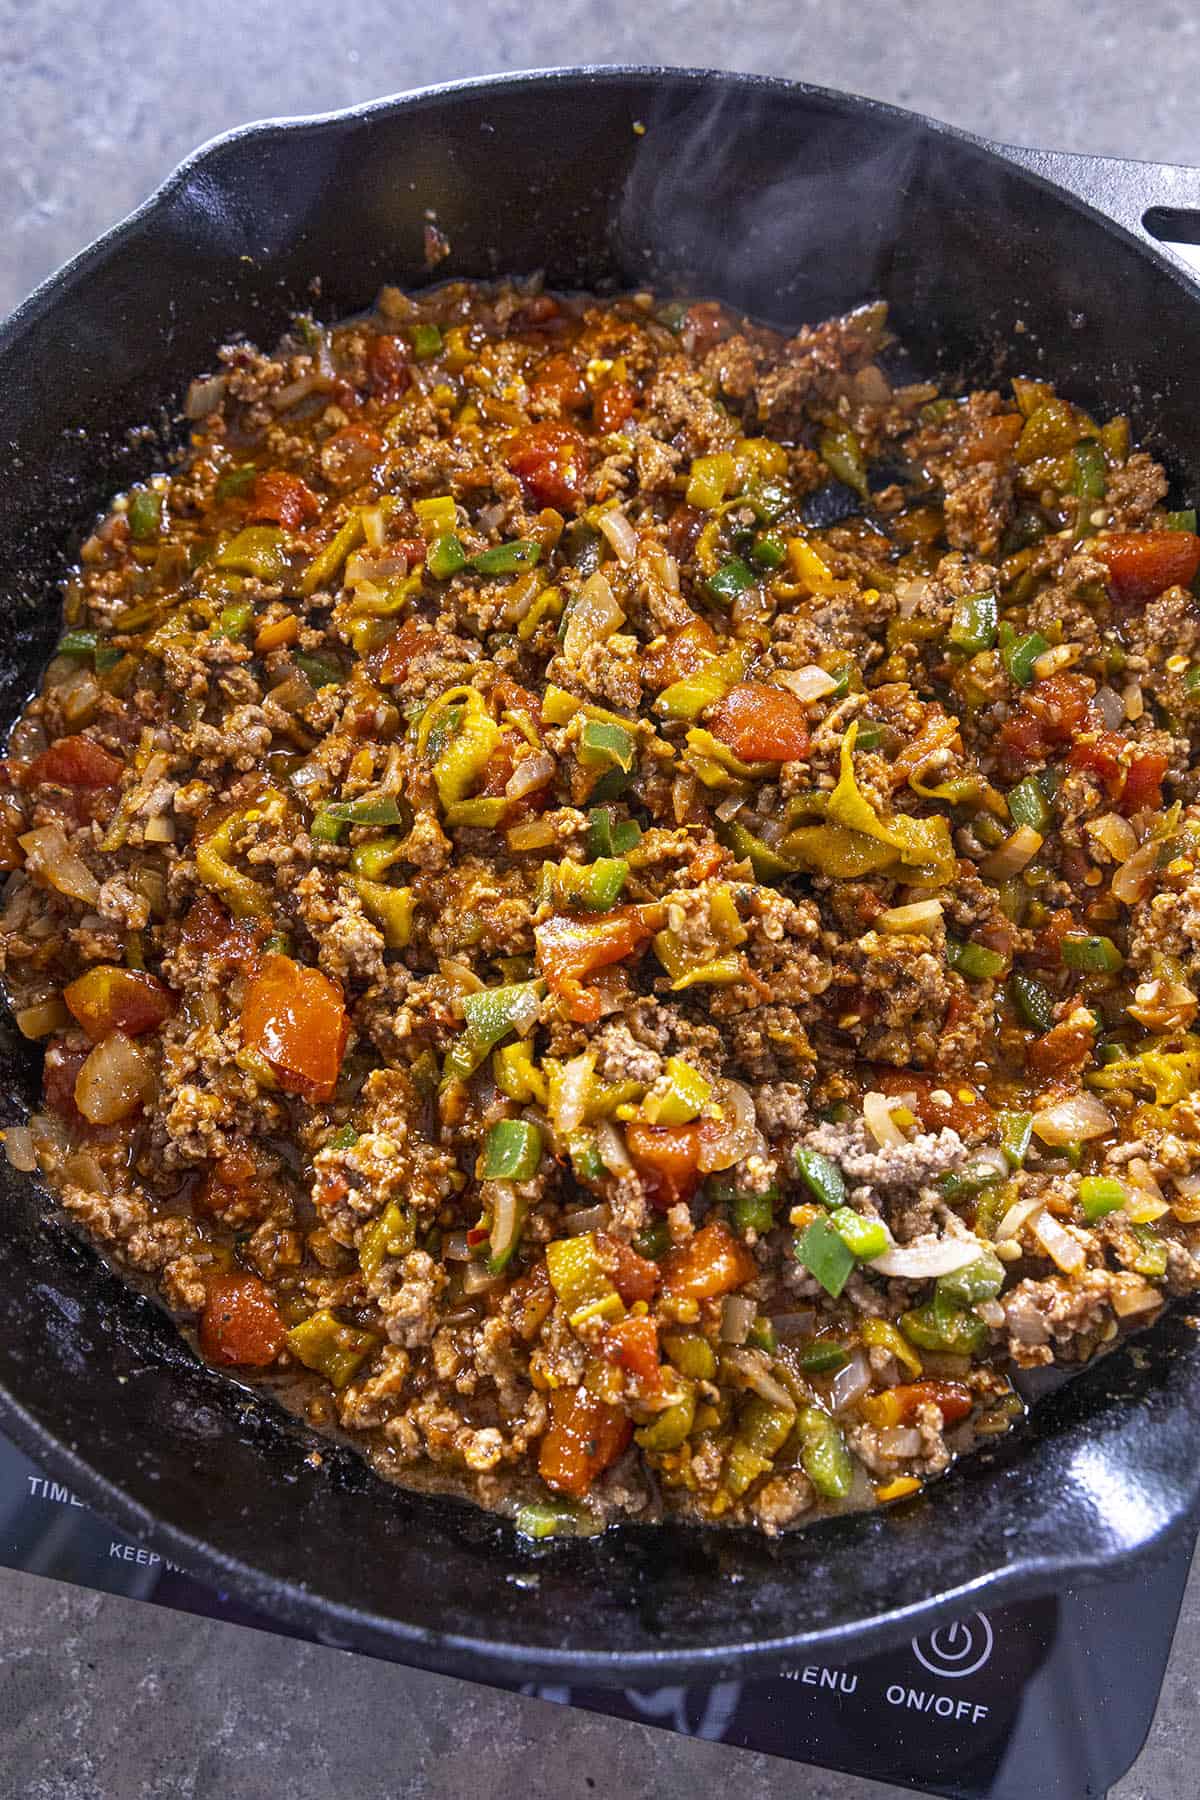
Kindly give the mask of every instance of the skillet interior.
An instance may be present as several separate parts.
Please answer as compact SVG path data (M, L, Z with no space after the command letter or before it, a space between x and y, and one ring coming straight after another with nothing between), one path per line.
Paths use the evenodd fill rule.
M361 308L381 282L421 283L426 209L433 209L453 251L431 278L545 270L552 285L589 288L643 284L712 293L778 324L797 324L882 292L918 365L988 381L1001 371L1047 372L1081 404L1132 414L1136 434L1181 474L1200 475L1196 301L1190 285L1118 230L971 140L879 105L751 78L608 72L502 80L425 94L314 123L253 128L201 152L128 224L47 285L0 333L0 443L6 446L0 538L0 717L15 714L57 635L54 577L106 495L155 466L185 383L239 330L269 345L295 308L313 304L327 317ZM0 1425L132 1531L150 1529L176 1559L332 1640L468 1674L579 1676L594 1682L718 1674L799 1654L840 1655L929 1624L969 1593L974 1603L1086 1577L1164 1540L1200 1494L1200 1345L1179 1313L1057 1393L993 1452L970 1459L923 1498L882 1514L839 1519L771 1545L741 1534L637 1530L531 1552L483 1514L387 1488L322 1440L320 1471L305 1462L314 1441L192 1359L167 1322L46 1216L35 1187L0 1164ZM39 1056L0 1024L0 1074L8 1117L34 1099Z

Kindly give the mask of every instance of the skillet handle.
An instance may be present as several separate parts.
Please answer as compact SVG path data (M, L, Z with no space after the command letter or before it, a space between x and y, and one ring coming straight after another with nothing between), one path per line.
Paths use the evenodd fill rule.
M1004 145L995 146L1002 155L1035 174L1071 192L1131 232L1150 247L1169 256L1195 278L1200 267L1200 168ZM1196 247L1190 256L1181 246Z

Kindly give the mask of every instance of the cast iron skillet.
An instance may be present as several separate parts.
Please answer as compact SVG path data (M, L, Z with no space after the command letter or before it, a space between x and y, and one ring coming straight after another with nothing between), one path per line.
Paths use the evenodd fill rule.
M14 716L57 634L56 575L108 494L149 471L177 432L182 387L239 331L269 346L294 309L315 303L327 317L363 308L380 284L544 270L551 285L592 289L646 285L715 295L777 324L796 325L882 293L918 365L985 381L1003 372L1046 373L1086 407L1131 412L1138 437L1164 456L1192 498L1200 471L1200 290L1141 231L1145 208L1186 240L1200 172L1007 151L879 104L785 82L702 73L605 70L526 75L436 89L316 120L261 124L215 141L182 166L141 210L52 279L0 330L0 718ZM950 1611L1101 1576L1162 1546L1200 1501L1200 1343L1180 1312L1053 1395L994 1451L966 1460L925 1497L878 1514L838 1520L771 1544L745 1534L632 1528L533 1551L479 1512L397 1491L193 1359L161 1312L136 1297L48 1214L44 1195L0 1162L0 1426L114 1520L213 1582L330 1641L465 1675L613 1683L709 1678L815 1655L835 1660L931 1625ZM3 1018L0 1070L10 1119L35 1099L39 1058ZM422 260L427 208L453 248L431 277Z

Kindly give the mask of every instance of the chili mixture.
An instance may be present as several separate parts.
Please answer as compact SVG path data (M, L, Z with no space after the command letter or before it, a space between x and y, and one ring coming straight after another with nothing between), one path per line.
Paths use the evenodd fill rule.
M6 1133L9 1160L45 1176L62 1206L131 1278L154 1285L210 1364L271 1389L399 1482L465 1494L537 1538L670 1515L777 1531L824 1512L901 1500L1022 1413L1013 1370L1086 1359L1200 1282L1200 790L1192 747L1200 721L1200 537L1122 417L1099 421L1036 379L962 396L898 382L882 306L781 336L713 304L553 297L536 286L452 285L414 299L385 289L371 315L329 328L303 316L270 356L238 343L188 393L189 444L174 466L114 500L65 582L65 634L2 764L0 953L19 1028L46 1045L43 1110Z

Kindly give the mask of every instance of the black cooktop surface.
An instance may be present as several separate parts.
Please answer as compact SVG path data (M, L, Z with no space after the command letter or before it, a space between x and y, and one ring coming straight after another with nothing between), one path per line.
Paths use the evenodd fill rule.
M1190 1563L1191 1540L1178 1545L1160 1566L1119 1582L991 1610L970 1612L907 1645L848 1664L800 1664L777 1677L696 1687L615 1690L525 1686L525 1694L964 1800L1094 1800L1123 1774L1139 1751L1153 1716ZM47 1477L8 1441L0 1437L0 1564L273 1632L292 1630L197 1580L146 1543L126 1540L65 1487Z

